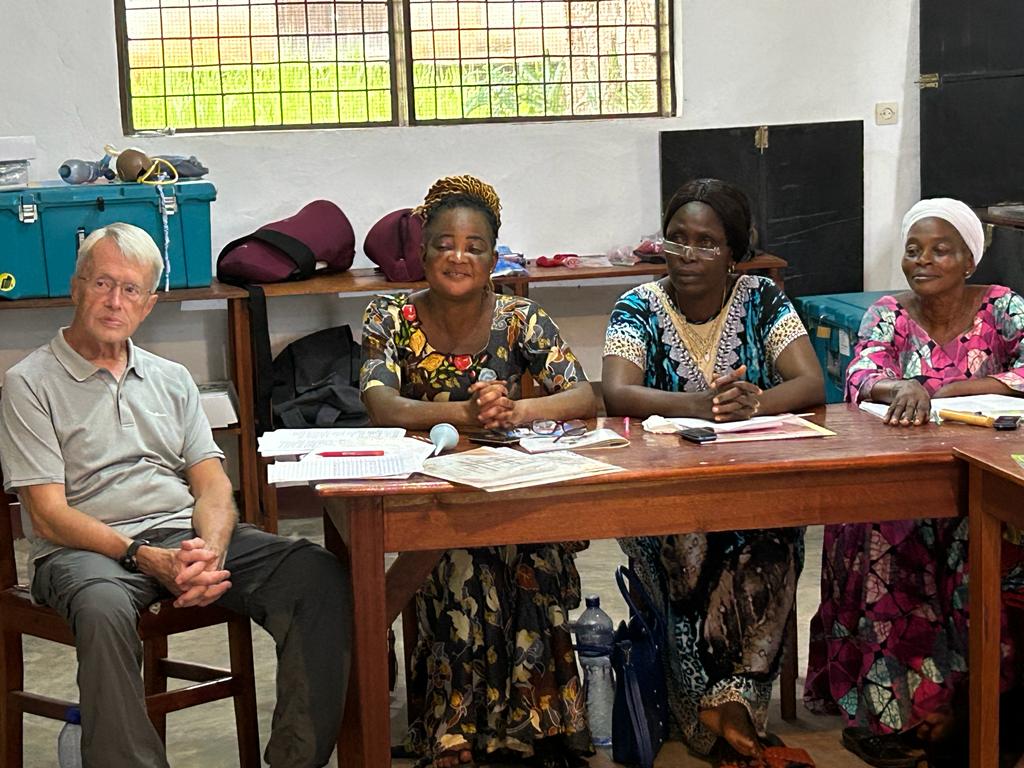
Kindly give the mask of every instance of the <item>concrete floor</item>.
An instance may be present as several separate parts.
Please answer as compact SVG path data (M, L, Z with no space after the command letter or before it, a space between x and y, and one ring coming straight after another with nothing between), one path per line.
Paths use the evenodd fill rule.
M237 765L231 702L217 702L170 715L168 721L168 753L172 766L197 765L223 767ZM789 744L806 748L823 768L862 768L865 764L839 745L841 726L838 718L816 717L801 708L798 721L787 724L774 714L772 728ZM26 682L38 693L75 699L75 660L73 650L42 641L25 638ZM585 592L601 594L602 604L616 623L627 614L614 582L613 571L625 558L614 541L596 541L579 556L578 564ZM274 647L268 635L256 626L253 632L262 744L267 743L274 700ZM806 668L806 628L818 598L821 528L808 530L807 563L798 596L801 656L800 671ZM29 716L25 720L25 768L53 768L56 764L56 742L61 723ZM171 639L171 655L227 666L226 633L222 628L214 628ZM663 748L656 763L660 768L695 768L709 764L688 754L683 744L669 743ZM392 699L392 741L401 742L406 723L404 682L401 678ZM287 535L321 539L319 519L283 521L282 532ZM599 755L590 761L591 768L612 768L611 758ZM413 766L412 760L394 760L393 768ZM22 566L25 552L20 548ZM399 642L402 634L396 625Z

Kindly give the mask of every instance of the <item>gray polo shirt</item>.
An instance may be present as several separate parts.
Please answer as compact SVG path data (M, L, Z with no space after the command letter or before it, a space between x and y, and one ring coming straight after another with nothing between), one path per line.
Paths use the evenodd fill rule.
M194 502L185 474L187 468L212 457L223 458L201 408L197 387L185 367L144 351L128 341L128 363L120 381L83 358L67 344L62 329L49 344L39 348L6 372L0 405L0 452L5 490L51 483L63 484L69 505L106 523L133 538L153 529L189 529ZM34 537L27 514L22 516L34 560L59 548L47 540Z

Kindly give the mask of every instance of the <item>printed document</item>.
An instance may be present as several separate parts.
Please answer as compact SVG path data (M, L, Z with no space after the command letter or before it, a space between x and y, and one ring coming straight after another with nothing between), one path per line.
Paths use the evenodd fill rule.
M359 479L404 478L421 470L423 462L433 451L432 444L424 440L406 437L387 439L371 443L363 441L357 443L329 444L340 448L341 453L365 453L382 455L362 455L348 456L320 455L321 451L309 452L299 460L286 460L279 456L268 468L268 482L278 485L296 485L320 481ZM336 452L328 449L321 452L329 454Z
M483 446L473 450L431 458L423 462L422 473L451 482L473 486L491 492L548 484L573 479L625 471L621 468L568 451L556 451L539 456L529 455L506 447L496 448Z
M422 462L411 455L390 455L369 457L335 458L320 457L312 454L300 461L277 461L268 466L268 482L272 484L305 483L329 480L404 478L421 469Z

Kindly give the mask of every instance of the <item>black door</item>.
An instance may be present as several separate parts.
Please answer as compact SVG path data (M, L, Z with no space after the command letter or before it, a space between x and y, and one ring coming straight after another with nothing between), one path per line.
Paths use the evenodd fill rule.
M839 122L770 126L758 136L758 127L661 132L662 209L682 182L705 175L724 179L739 185L750 197L761 249L786 259L789 264L785 274L786 294L793 296L863 291L863 124L860 120Z
M985 252L982 260L969 282L975 284L997 284L1009 287L1018 293L1024 294L1024 228L987 224L986 233L991 241Z
M923 197L950 196L977 207L1024 200L1024 45L1020 42L1024 33L1024 3L1019 0L921 0L921 22L920 69L924 86L931 80L934 86L921 88L921 184Z

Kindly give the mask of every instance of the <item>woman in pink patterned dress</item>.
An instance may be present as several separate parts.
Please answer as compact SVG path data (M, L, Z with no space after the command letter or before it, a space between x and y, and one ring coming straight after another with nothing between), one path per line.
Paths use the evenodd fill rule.
M850 726L844 733L845 745L871 764L892 767L915 764L911 746L950 741L957 723L952 714L954 692L964 687L967 664L967 518L955 518L827 526L821 578L822 602L811 624L811 648L804 700L812 711L843 714ZM896 427L912 427L928 423L931 398L983 394L1024 395L1024 299L1006 287L967 284L984 252L982 223L968 206L953 199L919 201L904 218L902 268L912 290L881 298L867 310L860 329L860 339L847 372L847 399L890 403L885 422ZM1014 531L1004 545L1004 595L1024 595L1024 549ZM1004 689L1021 682L1020 659L1014 659L1013 636L1004 625ZM946 749L955 766L961 757Z

